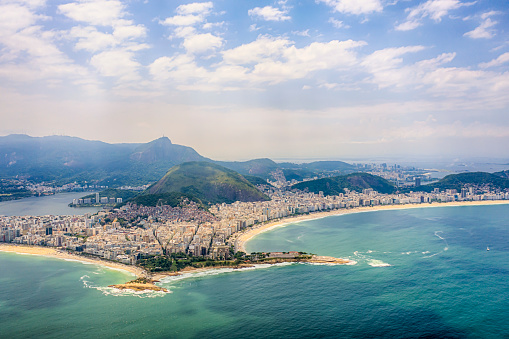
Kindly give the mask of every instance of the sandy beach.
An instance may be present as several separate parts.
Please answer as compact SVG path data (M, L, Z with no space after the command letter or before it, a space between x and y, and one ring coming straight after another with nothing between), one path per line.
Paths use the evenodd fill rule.
M56 248L35 246L0 243L0 251L7 252L12 252L20 254L27 254L44 256L67 260L73 260L100 265L117 270L123 270L131 273L139 277L143 277L147 275L147 272L139 267L106 261L104 260L71 254L68 252Z
M509 200L490 200L488 201L471 201L457 202L439 203L437 202L431 203L395 205L384 205L333 210L333 211L316 212L309 214L284 218L264 224L256 225L252 228L246 230L238 236L236 243L236 250L239 251L246 252L245 244L252 238L261 233L289 224L307 220L312 220L332 216L373 211L390 210L396 210L416 208L444 207L457 206L497 205L500 204L509 204Z

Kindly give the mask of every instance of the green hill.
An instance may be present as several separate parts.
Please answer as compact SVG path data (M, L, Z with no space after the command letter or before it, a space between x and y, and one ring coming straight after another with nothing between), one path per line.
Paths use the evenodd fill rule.
M460 191L462 187L471 186L488 186L493 189L509 189L509 179L494 174L483 172L471 172L469 173L451 174L432 184L424 185L413 189L425 192L431 192L435 188L439 188L440 190L453 189Z
M502 171L494 173L493 174L500 177L509 179L509 170L505 170L503 171Z
M231 162L215 161L215 163L219 165L227 168L237 172L243 175L257 176L266 179L272 179L271 173L279 168L278 164L271 160L272 159L263 158L261 159L255 159L247 161L239 162Z
M259 201L270 199L261 192L243 177L239 174L231 170L213 163L205 162L188 162L173 167L157 182L148 188L140 197L142 200L145 195L157 195L175 192L181 193L199 199L201 202L213 204L218 203L232 203L236 201Z
M325 178L303 182L291 186L291 188L317 193L321 191L326 195L336 195L340 193L345 193L344 189L346 188L350 190L360 192L364 189L371 188L380 193L391 193L395 192L396 188L386 180L380 177L365 173L353 173L348 175Z

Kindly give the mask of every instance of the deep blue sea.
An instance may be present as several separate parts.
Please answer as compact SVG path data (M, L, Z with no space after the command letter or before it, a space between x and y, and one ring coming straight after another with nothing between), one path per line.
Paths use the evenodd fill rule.
M0 338L64 338L133 337L156 338L509 338L509 205L488 206L444 207L357 213L294 223L259 235L247 244L248 251L299 250L324 255L349 258L356 261L357 265L337 266L302 264L290 264L245 270L221 270L170 278L160 283L172 293L150 293L144 294L115 292L106 285L130 280L131 275L93 265L35 256L0 253Z

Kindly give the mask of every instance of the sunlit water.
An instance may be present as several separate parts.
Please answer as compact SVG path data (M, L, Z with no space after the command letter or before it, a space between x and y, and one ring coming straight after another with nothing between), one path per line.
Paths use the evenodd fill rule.
M119 292L106 286L131 279L129 274L92 265L34 256L0 253L0 337L81 338L114 337L181 338L367 338L371 337L390 338L509 338L509 241L509 205L492 206L447 207L358 213L301 222L261 234L247 244L248 251L297 250L352 259L358 262L352 266L334 266L303 264L290 264L244 270L225 269L164 279L161 284L172 293L139 293Z

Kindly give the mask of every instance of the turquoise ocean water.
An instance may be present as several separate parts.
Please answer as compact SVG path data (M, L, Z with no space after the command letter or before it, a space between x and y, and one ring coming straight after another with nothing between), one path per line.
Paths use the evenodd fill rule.
M160 283L172 293L120 293L105 286L131 279L129 274L93 265L35 256L0 253L0 338L129 337L166 338L476 338L508 338L509 332L509 205L446 207L357 213L296 223L261 234L247 244L248 251L297 250L357 260L357 265L341 266L290 264L246 270L221 270L198 274L168 278Z

